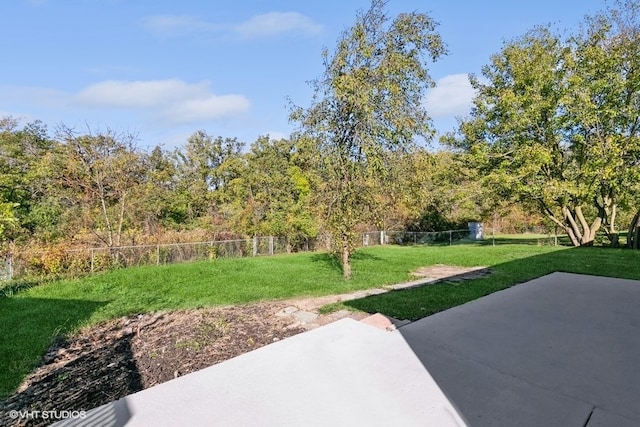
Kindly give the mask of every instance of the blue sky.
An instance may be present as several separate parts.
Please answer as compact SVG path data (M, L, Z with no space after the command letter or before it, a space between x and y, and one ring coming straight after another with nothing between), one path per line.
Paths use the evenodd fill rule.
M288 121L288 98L302 107L309 105L312 90L307 82L322 73L321 51L324 46L332 50L341 32L354 22L356 11L368 8L369 0L316 1L196 0L8 0L0 5L0 42L3 64L0 68L0 116L10 115L25 122L40 119L52 129L61 123L81 131L107 129L138 134L140 148L149 149L159 144L168 150L181 146L192 132L203 129L212 136L234 137L251 145L260 135L287 137L294 128ZM408 11L426 12L440 23L439 31L450 49L449 55L428 67L439 86L427 95L427 107L439 132L452 131L456 116L466 116L473 94L465 76L469 73L478 74L491 55L499 51L504 41L520 35L537 24L553 23L559 28L575 28L586 15L605 9L605 0L524 0L446 1L390 0L387 6L390 15Z

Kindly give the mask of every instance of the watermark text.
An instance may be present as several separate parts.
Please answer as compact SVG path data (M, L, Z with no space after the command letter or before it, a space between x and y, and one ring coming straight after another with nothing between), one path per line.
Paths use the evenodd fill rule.
M86 418L86 411L64 410L46 410L42 411L36 410L12 410L8 412L11 419L26 419L24 420L32 419L55 420Z

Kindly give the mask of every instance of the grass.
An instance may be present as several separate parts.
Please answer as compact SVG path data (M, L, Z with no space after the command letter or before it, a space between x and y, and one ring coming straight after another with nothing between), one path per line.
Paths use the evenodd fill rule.
M400 319L415 320L479 298L489 294L509 287L556 271L633 279L640 279L640 252L621 249L597 248L565 248L559 250L553 247L539 250L529 250L530 246L518 245L503 245L484 248L484 252L472 261L472 265L484 265L492 267L492 275L483 278L455 283L440 283L435 285L396 291L323 307L325 312L343 308L372 312L377 312ZM444 256L439 262L447 264L467 265ZM477 250L466 248L456 252L457 256L465 257L464 250L470 251L466 256L473 256ZM481 262L481 258L485 258L485 262Z
M410 272L421 266L444 264L467 266L490 265L495 273L487 278L463 282L457 285L438 285L386 294L345 303L341 307L383 313L397 318L416 319L553 271L564 271L640 279L640 251L632 251L595 248L570 249L559 247L517 244L491 246L471 245L427 247L423 246L408 247L390 246L365 248L356 254L353 261L354 278L347 282L342 280L339 266L325 253L310 253L239 259L222 259L184 264L130 268L89 276L82 279L57 281L18 289L0 298L0 398L9 395L38 361L55 336L71 333L77 329L121 316L164 310L182 309L341 293L399 283L410 279Z

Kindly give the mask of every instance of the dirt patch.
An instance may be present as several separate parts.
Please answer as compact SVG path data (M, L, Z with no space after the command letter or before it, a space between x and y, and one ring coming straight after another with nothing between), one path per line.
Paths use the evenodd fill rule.
M274 342L346 317L362 320L367 314L343 310L325 315L318 315L318 309L324 305L411 286L420 286L446 280L455 281L480 277L490 273L488 268L466 268L438 265L419 269L413 274L418 280L404 284L340 295L253 304L249 305L156 313L122 318L107 322L82 331L69 338L58 338L46 353L40 364L25 380L15 393L0 404L0 426L44 426L56 420L10 418L11 411L86 411L138 391L207 367Z

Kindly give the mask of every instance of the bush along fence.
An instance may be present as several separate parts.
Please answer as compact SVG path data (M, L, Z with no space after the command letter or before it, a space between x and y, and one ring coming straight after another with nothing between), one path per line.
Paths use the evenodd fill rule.
M12 253L0 258L0 281L30 276L78 275L118 268L133 266L167 264L228 257L240 257L263 256L302 251L314 251L319 248L327 248L331 245L324 239L309 239L293 244L282 237L269 236L244 239L202 242L110 247L100 247L81 249ZM468 229L431 232L380 231L363 233L358 243L363 247L390 244L408 245L425 244L450 245L473 240Z

